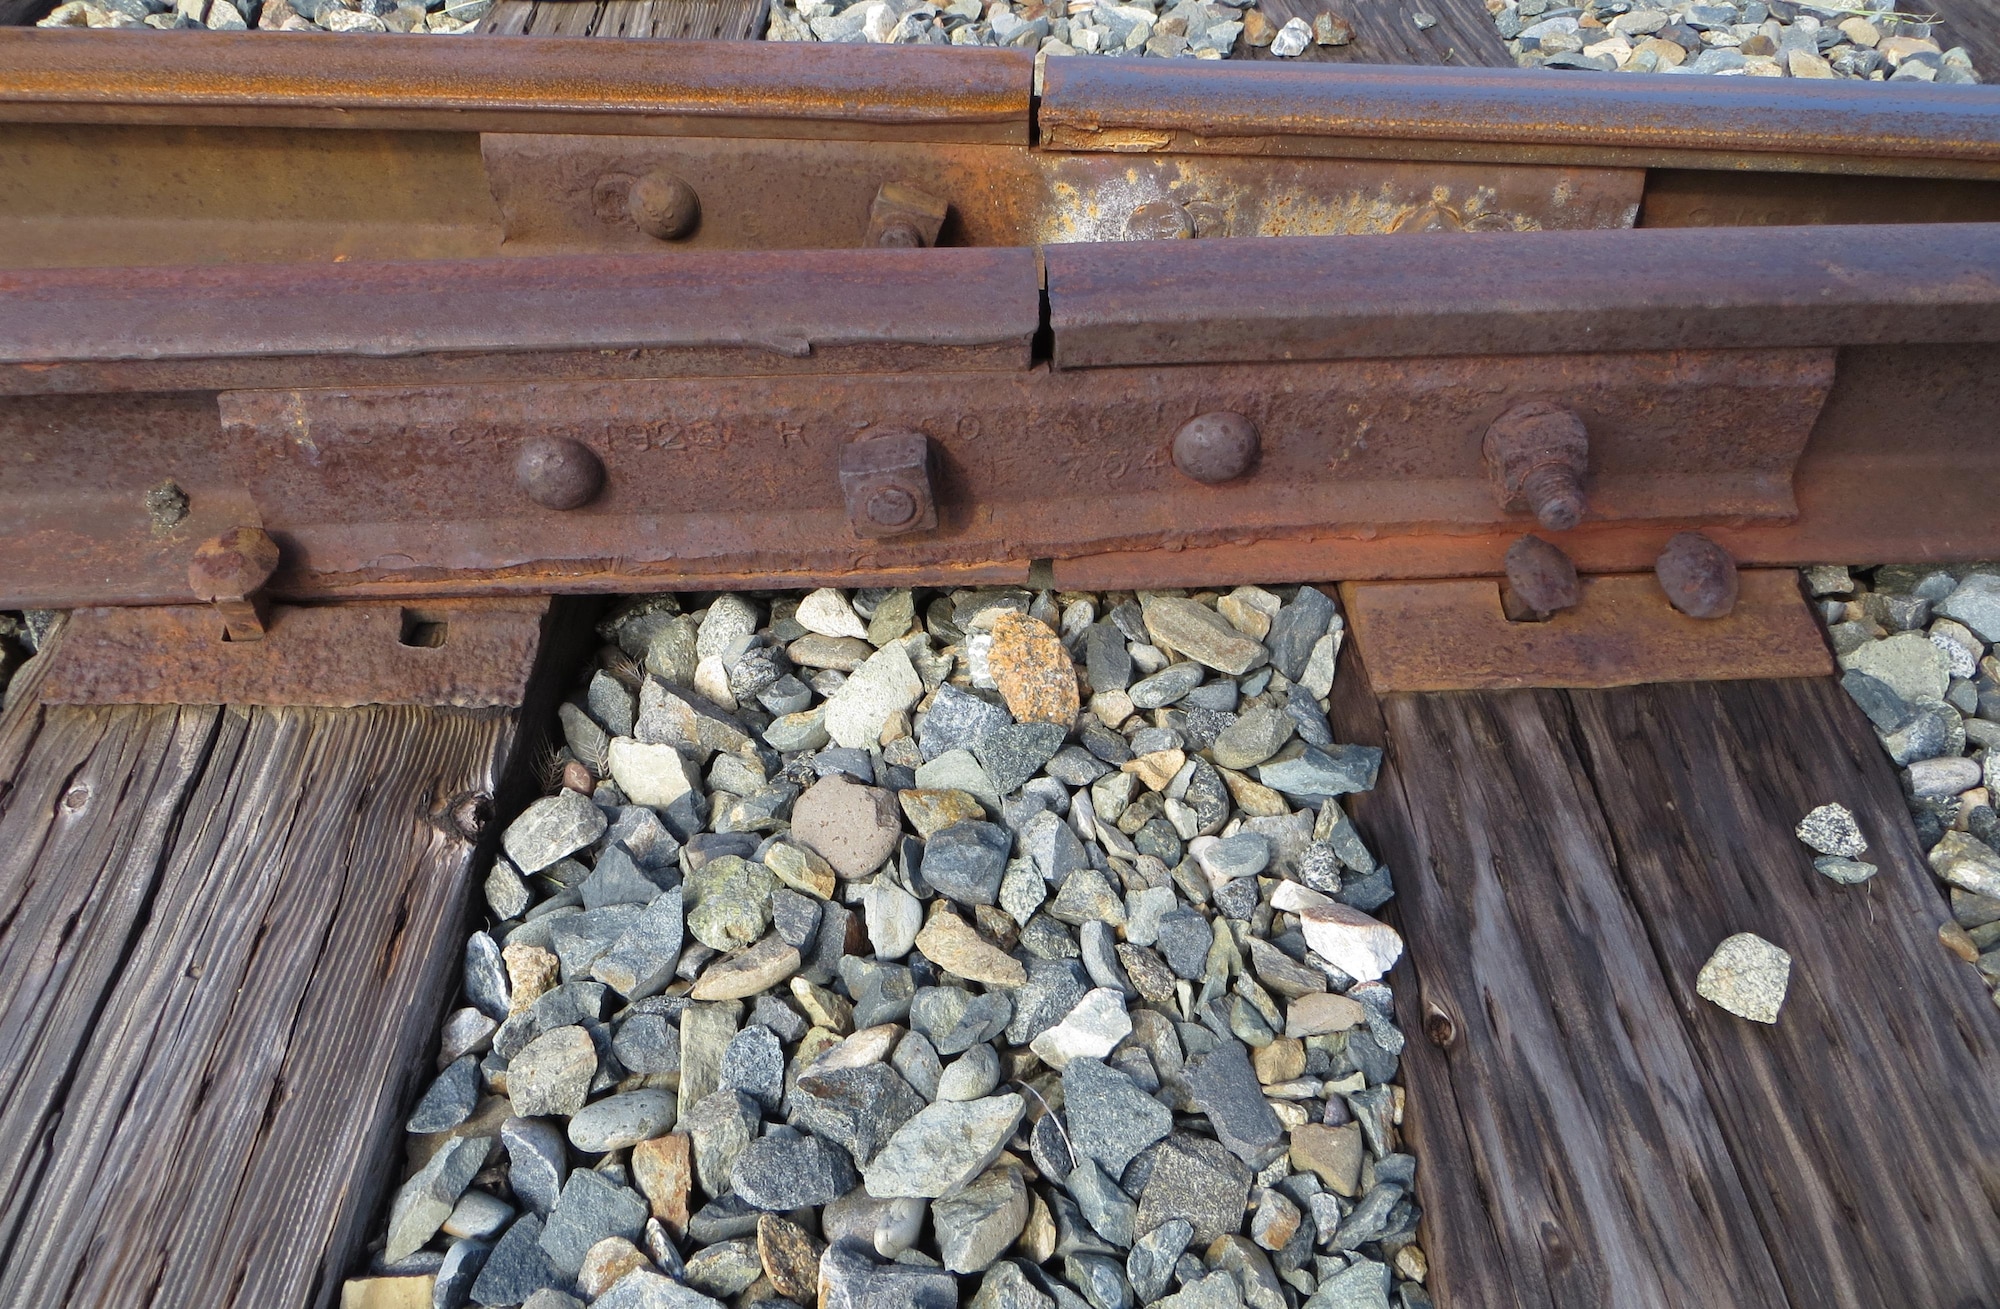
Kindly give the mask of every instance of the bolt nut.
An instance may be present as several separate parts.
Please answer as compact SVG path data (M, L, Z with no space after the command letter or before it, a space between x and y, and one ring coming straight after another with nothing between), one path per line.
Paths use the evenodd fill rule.
M211 602L244 600L262 588L275 572L280 560L279 547L267 533L255 527L238 527L202 543L196 550L188 570L189 587L200 600Z
M1655 575L1674 608L1695 619L1718 619L1730 614L1738 598L1740 586L1736 562L1726 550L1699 532L1681 532L1671 538L1656 560Z
M1504 509L1532 512L1544 529L1566 532L1579 524L1587 507L1582 484L1587 468L1588 438L1584 424L1576 414L1554 403L1535 401L1516 406L1496 420L1487 431L1481 448Z
M681 178L663 170L654 170L637 177L631 182L627 195L627 210L632 220L641 232L660 240L673 241L686 237L694 228L699 218L699 199L693 188Z
M842 448L838 475L852 531L862 538L883 538L937 527L937 515L931 480L931 455L929 439L919 431L895 430L860 439Z
M602 488L605 475L602 462L590 448L573 439L552 437L530 439L522 446L515 465L516 479L521 489L536 505L555 510L571 510L589 503Z
M1175 434L1172 452L1173 462L1182 473L1196 481L1211 485L1227 482L1243 476L1255 465L1260 453L1260 437L1254 422L1240 414L1224 410L1200 415L1183 424Z

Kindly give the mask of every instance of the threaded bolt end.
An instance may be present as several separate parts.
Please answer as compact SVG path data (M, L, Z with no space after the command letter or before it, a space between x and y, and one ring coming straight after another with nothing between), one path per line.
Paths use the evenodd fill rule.
M1574 469L1565 464L1543 463L1530 470L1522 480L1522 493L1539 523L1550 531L1566 531L1575 528L1584 516L1585 500L1580 481Z

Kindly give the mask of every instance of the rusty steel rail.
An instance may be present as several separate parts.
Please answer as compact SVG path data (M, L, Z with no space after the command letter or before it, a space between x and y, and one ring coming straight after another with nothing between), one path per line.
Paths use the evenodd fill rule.
M466 131L761 136L1027 144L1029 139L1033 57L1012 50L967 50L941 61L914 47L733 42L623 42L541 37L442 43L352 42L331 34L186 33L164 48L145 33L0 27L0 121Z
M1263 576L1421 577L1494 572L1507 544L1535 524L1482 445L1505 413L1532 402L1573 413L1589 443L1576 457L1585 517L1555 536L1585 571L1621 569L1686 525L1712 530L1750 563L1802 563L1833 556L2000 556L1991 413L2000 410L2000 225L1587 234L1594 245L1539 283L1475 271L1550 268L1551 233L1507 233L1032 250L729 254L177 271L13 273L0 347L0 531L11 561L0 604L186 602L188 553L208 534L249 523L284 547L272 592L293 599L746 584L750 581L1020 580L1032 559L1052 560L1057 581L1101 576L1154 585L1257 565ZM1201 414L1232 414L1251 445L1217 475L1189 460L1176 433ZM548 442L591 471L578 490L539 481ZM171 480L189 499L186 519L162 519L147 493ZM1635 268L1674 268L1670 294Z
M1733 349L2000 341L2000 223L1828 227L1536 232L1503 235L1366 237L1212 242L1181 249L1138 243L1054 247L1045 253L1057 367L1237 361L1683 349Z
M915 367L972 370L1025 368L1040 319L1037 256L1029 249L795 252L775 257L722 251L682 256L587 256L408 263L0 271L0 395L122 391L194 391L257 387L595 377L900 371Z
M1624 75L1499 69L1207 62L1161 70L1139 60L1050 60L1037 119L1043 141L1053 148L1150 153L1276 154L1645 167L1877 173L1945 177L2000 178L2000 87Z

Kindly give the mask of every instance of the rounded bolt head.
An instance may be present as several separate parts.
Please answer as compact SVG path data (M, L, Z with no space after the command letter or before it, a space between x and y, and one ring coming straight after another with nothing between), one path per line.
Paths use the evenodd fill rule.
M1716 619L1730 614L1737 600L1740 586L1735 560L1722 547L1698 532L1681 532L1671 538L1655 562L1656 577L1674 607L1691 618Z
M918 513L917 500L908 490L900 486L884 485L870 492L865 507L869 521L881 527L899 527L912 521Z
M628 213L640 231L660 240L678 240L692 232L699 215L699 200L691 186L679 177L656 169L633 180L627 196Z
M517 481L523 492L536 504L555 510L571 510L586 504L597 495L604 481L604 468L597 455L587 446L568 438L542 437L529 440L522 447L515 465Z
M204 542L197 548L189 566L189 584L196 596L205 601L244 599L260 589L276 570L280 559L279 546L260 528L239 527Z
M1505 554L1505 570L1508 582L1517 597L1536 613L1548 614L1575 606L1581 600L1581 589L1573 562L1560 548L1532 534L1518 539Z
M1241 477L1251 469L1260 454L1260 439L1256 426L1247 417L1233 412L1219 411L1198 416L1183 424L1174 437L1172 455L1176 467L1185 475L1204 484L1219 484Z

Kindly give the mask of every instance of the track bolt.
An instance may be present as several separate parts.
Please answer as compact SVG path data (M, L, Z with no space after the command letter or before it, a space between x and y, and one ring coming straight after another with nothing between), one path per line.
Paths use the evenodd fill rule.
M189 585L197 598L213 604L223 623L226 640L233 642L256 642L265 636L264 610L258 594L276 570L280 560L279 546L260 528L237 527L198 546L188 568Z
M1586 508L1582 484L1587 465L1588 437L1582 420L1571 411L1552 403L1538 401L1517 405L1490 425L1483 442L1483 453L1504 509L1511 511L1530 510L1545 529L1565 532L1579 525Z
M1555 612L1573 607L1580 602L1581 592L1575 565L1560 547L1528 534L1513 543L1504 557L1509 596L1514 603L1507 606L1511 618L1517 608L1521 613L1517 621L1544 621Z
M588 447L573 439L552 437L530 439L522 447L515 466L517 481L522 491L535 503L549 509L568 510L580 507L598 495L604 480L604 468L598 456Z
M1260 454L1260 436L1254 423L1243 415L1225 410L1200 415L1183 424L1173 439L1172 457L1177 469L1194 480L1211 485L1227 482L1242 476L1252 468Z
M693 231L699 216L699 200L691 186L678 176L663 170L652 170L634 179L630 185L627 196L627 212L640 231L657 239L667 241L679 240Z
M930 439L918 431L892 430L854 441L841 450L839 478L851 528L861 538L882 538L937 527L937 516L931 480Z
M1674 608L1695 619L1716 619L1731 613L1740 592L1737 565L1728 552L1703 534L1683 531L1671 538L1656 560L1654 573Z
M949 211L949 202L907 183L893 182L881 186L871 205L863 243L866 248L927 248L935 246Z

